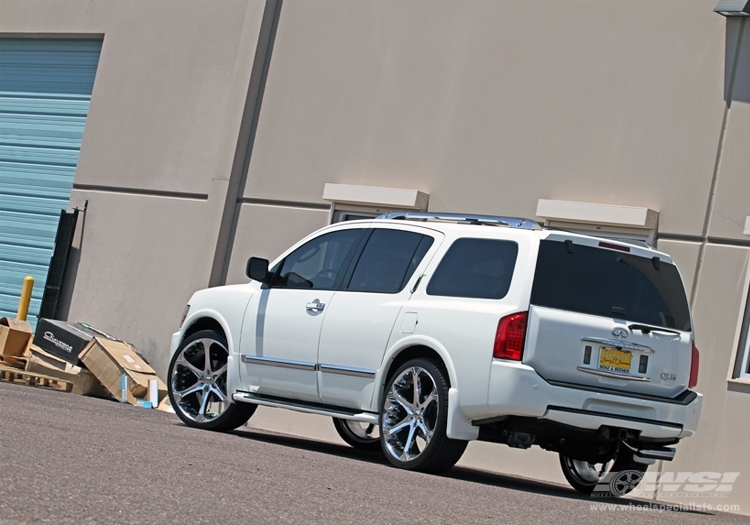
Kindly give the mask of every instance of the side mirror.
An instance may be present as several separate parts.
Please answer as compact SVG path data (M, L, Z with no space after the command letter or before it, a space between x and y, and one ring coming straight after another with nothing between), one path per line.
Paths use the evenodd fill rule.
M254 257L250 257L247 262L246 269L246 274L250 279L264 283L265 283L269 275L268 271L269 261L265 259Z

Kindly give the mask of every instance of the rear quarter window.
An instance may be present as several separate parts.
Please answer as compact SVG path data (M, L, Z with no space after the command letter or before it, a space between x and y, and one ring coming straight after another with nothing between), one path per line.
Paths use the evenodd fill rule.
M457 240L452 244L439 264L427 287L426 294L440 296L494 299L502 299L507 293L511 283L518 253L518 246L515 242L502 240L463 238Z
M683 285L677 269L673 264L615 251L555 241L541 241L531 296L531 304L541 306L631 321L687 331L691 330L689 307Z

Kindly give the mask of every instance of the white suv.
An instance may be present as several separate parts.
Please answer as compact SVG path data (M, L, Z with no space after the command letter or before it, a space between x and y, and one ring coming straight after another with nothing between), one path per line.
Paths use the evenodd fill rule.
M691 316L680 274L668 255L643 246L543 228L527 219L452 214L393 213L370 220L334 224L308 236L273 262L253 257L246 264L250 283L200 290L191 297L179 332L173 335L168 384L171 401L178 416L189 426L227 432L245 423L259 404L330 416L343 440L359 449L380 449L396 467L434 473L449 469L459 460L469 440L492 441L523 449L535 445L559 453L563 473L576 490L618 496L634 488L651 462L672 459L676 442L695 433L703 397L693 390L698 376L698 353L693 340Z

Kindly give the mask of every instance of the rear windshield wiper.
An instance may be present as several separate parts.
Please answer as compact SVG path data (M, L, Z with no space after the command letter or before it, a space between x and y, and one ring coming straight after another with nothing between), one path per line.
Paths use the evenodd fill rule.
M646 335L652 331L657 332L662 332L677 335L681 335L681 333L675 330L670 329L662 327L655 326L643 324L631 324L627 326L632 330L639 330Z

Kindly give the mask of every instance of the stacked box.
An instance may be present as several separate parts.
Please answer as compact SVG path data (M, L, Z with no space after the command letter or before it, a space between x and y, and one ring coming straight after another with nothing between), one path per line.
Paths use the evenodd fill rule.
M34 336L33 344L47 352L76 366L82 366L78 356L94 337L114 339L111 336L81 323L71 323L63 321L40 318Z
M11 365L18 366L22 366L24 362L21 358L26 356L33 334L29 322L4 317L0 319L0 353L3 361Z
M167 395L166 385L158 378L155 372L128 344L99 337L94 337L91 341L79 354L79 358L88 369L116 399L136 405L138 400L148 400L148 394L149 380L156 380L158 387L158 402L160 403Z
M111 395L91 372L84 368L73 365L48 353L32 344L29 350L26 371L44 375L70 382L72 386L72 393L82 395L111 399Z

